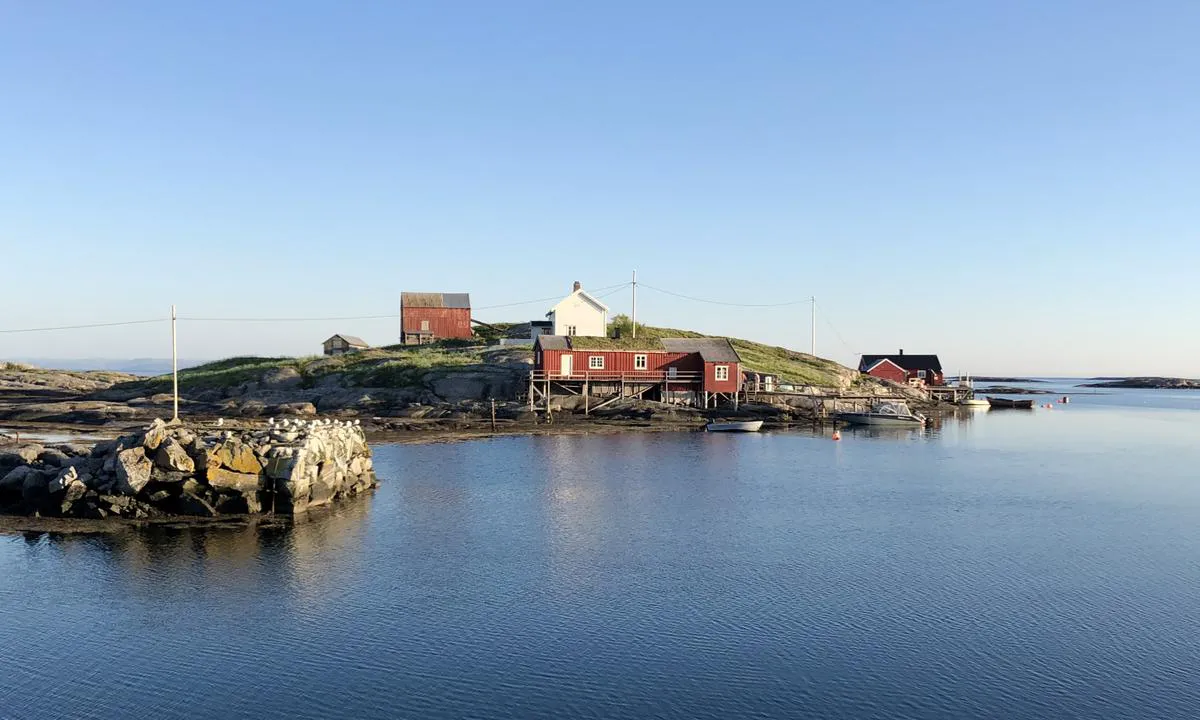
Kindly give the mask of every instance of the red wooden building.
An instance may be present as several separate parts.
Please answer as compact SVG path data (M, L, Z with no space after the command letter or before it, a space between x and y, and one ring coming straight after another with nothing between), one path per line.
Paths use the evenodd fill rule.
M593 396L600 399L594 407L600 407L621 397L630 397L699 405L709 407L725 399L735 403L742 378L740 359L728 340L721 338L673 338L658 340L638 340L595 337L542 335L536 339L534 347L534 369L530 377L530 405L556 394Z
M897 354L879 355L862 355L858 369L862 373L901 384L913 384L933 386L941 386L946 384L941 364L937 355L906 355L902 348Z
M423 344L445 339L473 339L470 299L468 293L426 293L404 292L401 296L401 343L406 344Z

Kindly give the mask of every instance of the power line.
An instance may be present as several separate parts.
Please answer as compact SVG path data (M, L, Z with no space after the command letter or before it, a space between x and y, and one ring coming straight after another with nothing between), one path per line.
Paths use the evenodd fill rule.
M821 316L825 323L845 348L852 353L859 353L846 340L830 320L822 308Z
M399 314L394 311L386 314L351 316L323 317L203 317L181 316L178 320L201 322L310 322L395 319ZM471 311L512 307L560 300L563 296L557 295L550 297L493 305L472 307ZM606 291L616 291L628 286L628 282L597 289L594 293L602 293Z
M85 324L64 326L33 328L0 330L2 334L42 332L107 327L123 326L166 322L170 321L166 318L129 321L104 323Z
M639 286L668 295L692 301L716 305L735 307L758 308L783 307L804 304L811 302L807 299L778 303L741 303L727 302L701 298L690 296L659 288L643 283L639 283Z
M483 310L510 307L555 301L562 299L562 294L550 297L532 300L508 303L477 307L473 307L472 310ZM630 283L625 282L589 291L589 293L599 298L601 293L605 293L609 291L614 292L629 286Z
M371 320L396 319L396 312L392 312L378 316L351 316L332 318L196 318L180 316L179 320L187 320L194 323L313 323L332 322L332 320Z

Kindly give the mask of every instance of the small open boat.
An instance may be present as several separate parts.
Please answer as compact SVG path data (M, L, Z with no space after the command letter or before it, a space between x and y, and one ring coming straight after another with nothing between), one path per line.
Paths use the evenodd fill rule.
M881 402L874 405L869 412L843 412L835 414L836 418L845 422L858 425L901 427L922 427L925 422L924 416L912 413L905 402L901 400L886 402Z
M991 408L996 409L1033 409L1034 403L1033 399L1019 400L1000 398L988 397L987 400Z
M990 402L985 399L970 397L959 402L959 406L970 408L986 408L990 407Z
M763 425L763 421L759 420L753 421L709 422L706 427L707 432L758 432Z

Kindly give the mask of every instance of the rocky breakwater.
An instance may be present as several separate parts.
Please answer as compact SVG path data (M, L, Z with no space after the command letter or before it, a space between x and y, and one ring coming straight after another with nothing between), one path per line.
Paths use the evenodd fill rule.
M54 448L26 445L0 452L0 513L95 519L116 518L148 519L177 516L210 517L271 512L291 514L375 487L377 483L369 448L359 424L326 420L268 422L266 426L240 430L167 424L158 419L142 432L89 446L63 445Z

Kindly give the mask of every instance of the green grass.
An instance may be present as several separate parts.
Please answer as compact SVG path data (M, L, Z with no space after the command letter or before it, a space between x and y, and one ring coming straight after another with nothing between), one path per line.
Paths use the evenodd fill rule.
M639 337L635 339L630 337L614 338L586 337L571 337L571 348L579 350L636 350L657 351L661 352L666 350L659 337Z
M486 363L484 348L476 345L466 346L461 343L443 343L423 346L393 346L386 348L375 348L339 356L275 357L237 357L208 363L180 371L180 385L184 392L234 388L244 383L260 381L269 371L291 368L300 373L302 386L311 387L330 375L342 375L349 385L363 387L413 387L419 385L421 378L431 370ZM121 385L123 389L138 390L148 394L168 391L172 382L169 374Z
M841 387L847 384L850 373L849 369L835 362L779 347L736 338L728 338L742 360L743 369L775 375L784 383L830 387ZM638 341L659 341L663 338L699 338L708 336L693 331L645 326L638 324Z
M430 371L451 371L467 366L503 361L496 358L528 357L529 351L510 347L502 350L459 341L420 346L387 346L334 357L234 357L180 371L180 385L184 394L213 389L232 389L244 383L260 381L268 371L290 368L300 374L302 387L313 387L329 376L340 376L344 385L368 388L419 388ZM776 375L782 382L827 387L845 387L851 383L852 372L834 362L793 351L746 340L730 338L746 369ZM574 338L573 343L580 349L664 350L661 339L674 337L695 338L707 336L691 331L638 325L638 338ZM120 383L119 388L146 395L170 391L171 376L164 375L133 382Z

